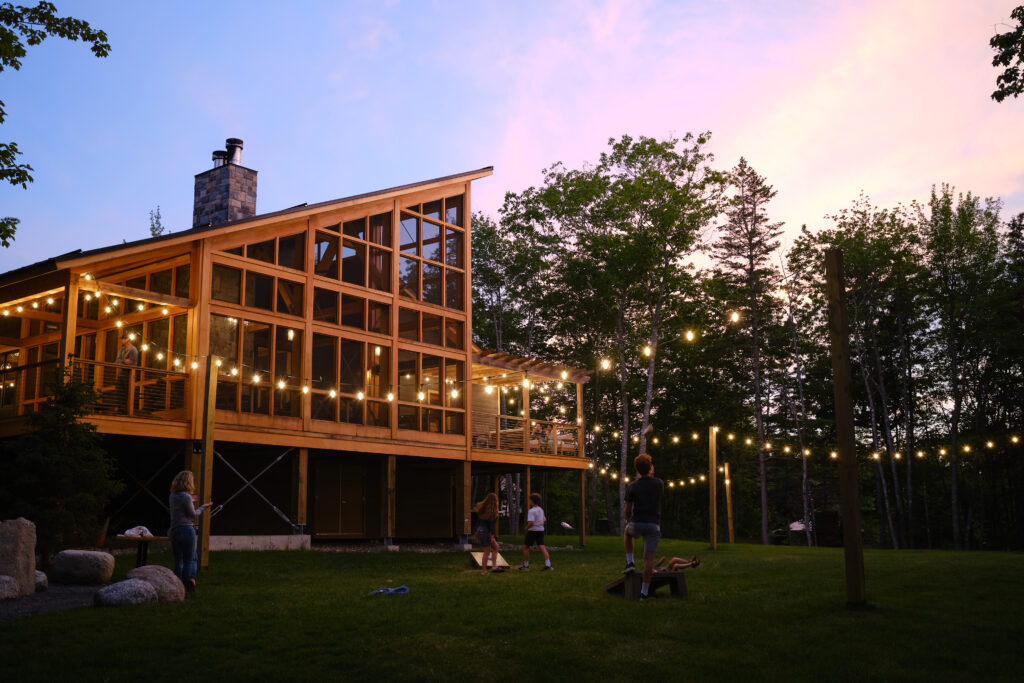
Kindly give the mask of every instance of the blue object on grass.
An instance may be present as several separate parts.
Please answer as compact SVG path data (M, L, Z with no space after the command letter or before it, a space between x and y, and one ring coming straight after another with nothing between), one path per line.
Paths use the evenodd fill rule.
M380 594L387 595L400 595L409 593L409 588L404 585L394 587L387 587L379 588L371 592L370 595L376 595Z

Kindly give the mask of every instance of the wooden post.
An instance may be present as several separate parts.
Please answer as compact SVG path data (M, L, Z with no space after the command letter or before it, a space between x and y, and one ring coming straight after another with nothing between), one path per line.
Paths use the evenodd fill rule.
M201 468L199 479L199 498L201 505L212 501L212 475L214 455L214 434L217 374L212 356L207 355L205 373L205 393L203 413ZM199 566L204 569L209 567L209 548L211 521L211 515L209 511L200 517L200 549Z
M60 377L62 382L67 380L69 367L74 354L76 339L76 329L78 313L78 276L74 274L69 274L70 279L64 290L64 302L62 316L62 336L60 346Z
M708 448L709 466L709 526L710 548L713 550L717 548L717 455L716 451L717 441L717 434L718 428L713 426L709 428L709 444Z
M847 318L843 253L841 249L827 249L825 258L827 292L835 407L835 418L840 459L840 505L843 530L847 597L847 605L860 607L866 603L866 594L863 555L853 415L852 383L850 370L849 337Z
M385 461L385 493L384 500L385 504L383 528L386 546L393 545L396 526L396 491L397 469L397 459L395 455L387 455Z
M532 493L531 470L531 466L526 466L524 474L524 500L527 507L529 504L530 497Z
M579 470L579 507L578 526L580 549L585 548L586 538L586 478L587 470Z
M729 470L729 462L724 462L724 477L726 500L729 544L735 543L734 536L733 513L732 505L731 482Z
M293 514L298 525L303 527L307 524L308 478L308 448L298 448L298 457L294 460L293 479L295 483L294 500L294 507Z
M456 508L455 521L455 534L459 537L458 541L460 545L468 543L468 536L472 533L471 524L472 496L471 485L471 461L466 460L455 463L455 502Z

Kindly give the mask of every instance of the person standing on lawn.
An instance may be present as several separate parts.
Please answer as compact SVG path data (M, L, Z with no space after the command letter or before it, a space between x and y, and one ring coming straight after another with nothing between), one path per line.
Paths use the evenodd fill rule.
M213 504L211 502L205 503L198 508L194 507L195 498L194 493L195 486L193 473L188 469L178 473L173 479L170 490L169 503L171 526L168 532L171 542L174 558L174 572L181 579L186 591L195 591L197 567L195 522L197 517Z
M496 566L499 548L497 539L495 534L498 515L498 498L496 493L491 492L473 508L477 515L477 522L476 535L478 540L483 547L481 566L484 574L488 572L487 565L489 556L491 556L493 570Z
M538 545L545 561L544 571L553 571L548 551L545 545L544 534L545 515L543 510L540 506L541 498L539 493L535 492L530 494L530 508L527 514L527 518L523 553L524 561L519 570L529 570L529 548L534 544Z
M624 535L624 541L626 556L626 564L623 574L632 574L635 570L633 551L634 547L633 538L643 538L644 564L640 600L647 600L655 563L654 558L660 538L660 503L664 486L662 481L654 476L654 466L651 458L646 452L635 457L634 464L638 477L626 490L625 499L625 518L627 522Z

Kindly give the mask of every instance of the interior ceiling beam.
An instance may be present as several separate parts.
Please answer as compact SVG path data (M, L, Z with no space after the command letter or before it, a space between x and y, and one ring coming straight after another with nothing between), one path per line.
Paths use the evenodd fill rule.
M156 304L186 308L192 308L195 304L192 299L157 293L146 290L92 280L79 280L79 288L84 291L100 293L109 295L113 294L124 298L138 300Z

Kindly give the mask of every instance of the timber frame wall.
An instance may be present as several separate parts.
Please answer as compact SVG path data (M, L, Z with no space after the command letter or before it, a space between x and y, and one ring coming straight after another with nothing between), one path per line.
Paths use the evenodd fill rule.
M584 458L580 387L589 377L581 370L476 350L472 343L472 293L469 225L472 181L492 174L486 169L88 252L74 252L0 276L0 437L21 431L24 416L44 400L46 381L73 373L94 383L104 398L91 418L101 433L180 440L197 445L210 436L204 416L208 387L203 375L209 358L215 379L210 395L214 441L298 449L298 521L304 524L309 449L383 455L385 538L394 536L395 457L448 461L455 469L456 535L469 533L469 477L475 474L526 470L540 468L580 470L581 480L590 463ZM127 387L115 362L122 331L134 334L141 360ZM531 419L532 385L561 397L571 410ZM498 404L516 392L518 399L516 415ZM199 455L186 458L186 466L199 470Z

